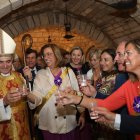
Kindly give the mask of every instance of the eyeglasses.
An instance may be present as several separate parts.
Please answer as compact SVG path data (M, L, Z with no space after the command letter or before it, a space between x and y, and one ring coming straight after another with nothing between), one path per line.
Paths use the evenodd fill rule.
M45 57L51 56L50 57L54 55L53 53L46 53L42 56Z

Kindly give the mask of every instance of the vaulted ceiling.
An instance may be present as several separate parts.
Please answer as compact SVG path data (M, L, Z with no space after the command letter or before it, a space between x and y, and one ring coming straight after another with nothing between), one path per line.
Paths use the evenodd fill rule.
M65 4L67 4L68 16L72 26L72 33L82 34L94 40L96 45L100 47L115 45L122 40L126 39L139 38L140 36L140 15L139 0L138 0L135 8L125 10L125 6L123 9L116 7L112 4L115 0L0 0L0 27L8 33L14 38L19 35L29 30L41 27L46 28L51 27L51 28L55 27L64 28L65 8ZM117 3L120 0L116 0Z

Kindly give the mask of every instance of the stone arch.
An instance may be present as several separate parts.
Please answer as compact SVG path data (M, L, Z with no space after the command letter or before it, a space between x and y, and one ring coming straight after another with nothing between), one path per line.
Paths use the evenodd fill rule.
M32 13L28 15L18 15L12 16L11 20L9 17L8 21L1 25L1 29L2 28L9 34L14 38L22 33L26 32L29 30L30 30L41 27L44 28L56 26L60 28L64 28L64 20L65 16L63 12L59 10L54 10L56 11L50 10L46 10L48 11L37 13ZM82 34L88 37L93 40L94 40L96 46L99 47L110 47L114 46L114 42L112 42L110 38L95 24L91 22L84 19L79 18L76 16L71 14L69 17L72 27L72 31L73 33Z

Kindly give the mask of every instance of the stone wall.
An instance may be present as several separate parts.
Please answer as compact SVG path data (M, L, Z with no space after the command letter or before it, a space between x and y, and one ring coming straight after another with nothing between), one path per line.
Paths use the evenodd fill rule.
M33 40L32 48L37 50L39 52L41 48L44 44L48 43L48 38L50 35L52 43L54 43L60 46L60 48L62 48L68 51L70 51L73 46L81 46L83 48L84 52L86 52L88 48L95 44L94 40L91 39L86 36L81 34L77 34L73 31L72 35L76 36L72 38L73 39L68 40L64 38L65 33L63 28L54 27L52 27L47 28L37 28L33 30L28 31L21 34L14 38L14 39L17 44L16 52L21 58L23 57L22 52L22 48L21 43L22 37L26 34L30 34L32 36Z

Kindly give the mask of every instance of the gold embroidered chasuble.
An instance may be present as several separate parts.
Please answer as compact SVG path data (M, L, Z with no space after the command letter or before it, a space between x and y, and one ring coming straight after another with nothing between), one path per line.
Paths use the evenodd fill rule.
M10 105L12 112L12 116L10 121L5 121L0 123L0 140L31 140L30 135L29 125L28 120L28 116L27 101L26 103L25 98L24 98L19 101L15 103L10 104ZM24 80L20 74L16 72L12 72L10 76L4 76L0 75L0 98L2 98L7 94L10 89L22 87L23 83L24 85Z

